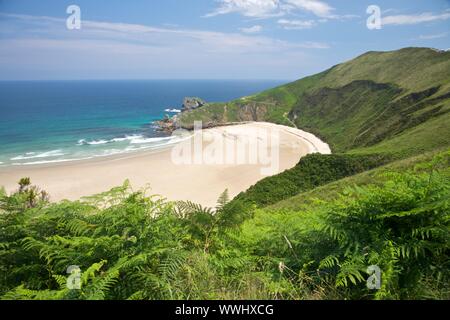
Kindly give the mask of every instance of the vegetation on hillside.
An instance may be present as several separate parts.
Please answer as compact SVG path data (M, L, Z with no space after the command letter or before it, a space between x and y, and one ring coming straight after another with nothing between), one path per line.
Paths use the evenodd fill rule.
M316 201L301 211L280 211L269 213L238 202L229 203L226 191L221 197L216 209L208 209L188 202L172 203L131 190L127 184L100 195L76 202L48 203L47 198L33 192L37 189L27 183L12 195L0 194L0 294L3 299L375 299L449 299L449 246L450 152L439 154L430 161L419 163L406 170L383 173L383 182L362 187L349 187L331 201ZM368 266L377 265L382 271L382 281L378 291L367 288ZM67 288L68 266L77 266L81 290Z
M302 158L298 164L293 168L278 175L266 178L262 180L244 192L238 195L235 199L237 201L249 202L261 207L273 204L296 195L313 189L331 182L369 170L387 163L390 159L384 156L374 154L366 155L353 155L339 154L327 155L313 154Z
M436 146L444 147L450 145L450 97L450 52L440 52L426 48L407 48L390 52L370 52L318 74L248 97L221 104L215 104L180 115L180 123L186 127L190 127L194 120L202 120L206 126L238 121L267 121L301 128L313 133L327 141L335 152L345 152L356 149L363 153L374 152L393 153L399 158L404 158L421 152L434 150ZM415 146L411 144L412 134L415 140Z

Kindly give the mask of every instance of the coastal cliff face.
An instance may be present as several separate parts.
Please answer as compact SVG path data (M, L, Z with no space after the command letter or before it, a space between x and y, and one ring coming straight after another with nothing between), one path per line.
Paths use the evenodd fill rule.
M201 121L204 128L212 127L241 122L266 121L267 115L271 107L265 102L247 101L243 99L240 100L227 103L212 103L205 106L194 109L183 111L177 118L177 125L181 128L189 130L193 129L195 121Z
M267 103L261 103L253 101L246 102L245 99L239 102L209 104L199 98L192 98L188 97L184 99L181 113L172 117L167 116L163 119L155 123L159 126L159 131L170 133L180 128L189 130L193 130L194 126L194 121L202 121L203 127L208 128L224 125L231 123L242 122L265 121L269 106ZM198 114L207 114L202 118L198 118ZM193 118L191 120L185 120Z

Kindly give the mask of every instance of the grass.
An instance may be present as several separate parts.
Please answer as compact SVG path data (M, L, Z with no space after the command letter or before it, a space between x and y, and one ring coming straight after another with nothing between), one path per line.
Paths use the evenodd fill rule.
M438 52L432 49L426 48L405 48L400 50L387 52L369 52L364 54L349 62L338 65L331 70L323 81L322 85L335 88L344 86L355 80L371 80L377 83L394 83L400 87L405 89L405 94L422 91L431 87L442 86L440 93L448 92L450 86L450 52Z
M388 152L394 154L399 158L404 158L420 154L448 146L450 143L450 114L447 113L446 115L428 120L427 122L406 130L401 134L395 136L390 139L369 147L357 148L350 151L350 153L386 153Z

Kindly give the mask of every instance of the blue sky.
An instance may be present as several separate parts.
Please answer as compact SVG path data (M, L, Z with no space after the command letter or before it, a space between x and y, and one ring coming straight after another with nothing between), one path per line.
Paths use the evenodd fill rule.
M53 0L0 0L0 80L44 79L48 80L67 79L276 79L291 80L318 72L368 51L386 51L410 46L431 47L445 50L450 48L450 0L400 0L396 1L374 0L172 0ZM74 4L81 8L81 30L70 30L66 28L67 7ZM382 29L368 30L366 22L369 16L366 11L369 5L377 5L381 11Z

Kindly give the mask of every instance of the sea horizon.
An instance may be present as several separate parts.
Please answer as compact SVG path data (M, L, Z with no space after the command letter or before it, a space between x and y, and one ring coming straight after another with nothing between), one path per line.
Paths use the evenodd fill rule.
M86 78L82 78L78 79L0 79L0 83L3 82L96 82L100 81L104 82L137 81L135 82L142 81L203 81L247 81L260 82L275 81L284 84L292 82L298 80L297 78L287 79L289 78L141 78L143 79L137 78L96 78L92 79ZM310 75L306 75L302 77L306 77ZM298 79L302 78L300 75Z

